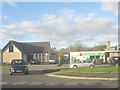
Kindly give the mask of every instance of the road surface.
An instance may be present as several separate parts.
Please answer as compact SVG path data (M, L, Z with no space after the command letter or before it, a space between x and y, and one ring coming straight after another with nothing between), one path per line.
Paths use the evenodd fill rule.
M3 66L2 71L3 69L2 74L2 83L0 83L2 86L2 88L24 88L22 87L27 88L52 88L50 87L55 88L118 88L118 81L108 81L92 80L81 80L67 79L63 78L51 77L44 75L47 73L43 73L42 70L46 70L55 68L58 66L54 65L29 65L30 71L29 75L25 75L21 73L17 73L12 75L9 75L8 70L10 69L6 66Z

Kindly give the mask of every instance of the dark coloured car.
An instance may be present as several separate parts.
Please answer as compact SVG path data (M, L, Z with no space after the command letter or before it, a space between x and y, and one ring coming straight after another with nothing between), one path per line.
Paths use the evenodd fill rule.
M11 61L9 70L9 74L12 75L14 73L21 73L28 74L29 71L28 68L27 64L24 60L20 59L15 59Z
M120 56L112 56L114 57L110 57L110 64L114 66L120 66Z
M33 59L31 60L30 61L31 66L33 64L40 64L40 61L35 59Z

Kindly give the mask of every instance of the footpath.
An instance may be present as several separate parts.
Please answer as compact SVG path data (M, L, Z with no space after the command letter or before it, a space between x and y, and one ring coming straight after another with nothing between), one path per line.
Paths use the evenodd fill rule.
M59 65L54 64L56 65L29 65L30 70L33 71L38 71L45 75L52 77L62 78L77 79L92 80L120 80L120 73L118 74L119 73L114 73L108 72L110 73L101 72L87 73L73 72L69 72L65 71L65 72L59 70L59 68L67 68L70 66L67 64L65 64L59 67L57 66ZM96 65L96 67L107 67L110 65Z
M89 73L85 72L87 73L75 72L69 72L65 71L67 72L58 71L57 72L49 73L45 74L48 76L62 78L77 79L92 80L120 80L120 73L114 73L108 72L110 73L100 72ZM110 65L108 65L98 65L95 67L106 67ZM62 66L63 68L65 67L63 66Z
M101 72L97 73L87 73L73 72L63 72L59 71L57 72L45 74L48 76L62 78L76 79L81 79L94 80L120 80L119 75L118 73L105 73Z

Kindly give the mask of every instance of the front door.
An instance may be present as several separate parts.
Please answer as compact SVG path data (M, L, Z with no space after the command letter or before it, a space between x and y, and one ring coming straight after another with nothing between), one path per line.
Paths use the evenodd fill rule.
M27 55L27 63L30 63L30 60L33 60L33 55Z

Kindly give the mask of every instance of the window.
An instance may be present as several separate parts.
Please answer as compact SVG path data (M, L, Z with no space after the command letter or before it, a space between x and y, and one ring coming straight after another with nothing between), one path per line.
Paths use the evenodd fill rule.
M13 45L9 45L9 52L13 52Z
M43 59L43 64L44 62L44 57Z
M41 60L41 54L39 54L39 60Z

